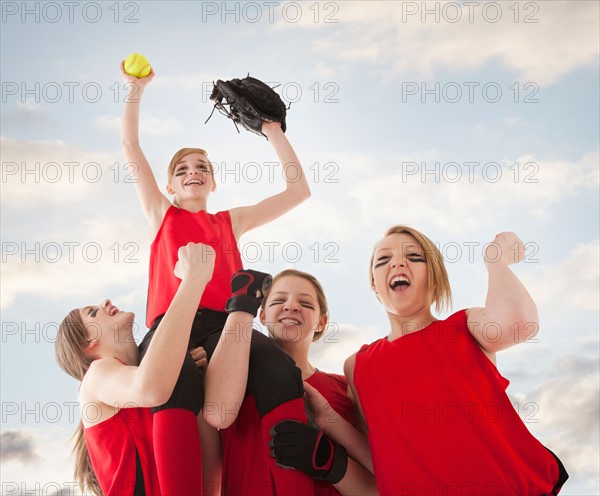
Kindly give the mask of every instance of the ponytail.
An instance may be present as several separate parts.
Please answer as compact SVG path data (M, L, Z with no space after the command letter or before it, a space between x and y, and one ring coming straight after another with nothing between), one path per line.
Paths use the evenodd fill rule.
M87 491L95 496L103 496L101 488L92 467L86 443L82 420L80 420L77 428L70 440L74 440L74 444L71 456L75 462L74 476L80 487L83 493L85 487Z
M78 309L74 309L63 320L58 328L57 338L55 342L55 353L58 364L65 372L76 379L81 381L93 360L84 352L88 344L85 325ZM77 428L70 440L74 440L74 445L71 455L75 462L74 476L83 493L84 487L95 496L104 496L92 467L85 439L83 424L81 419Z

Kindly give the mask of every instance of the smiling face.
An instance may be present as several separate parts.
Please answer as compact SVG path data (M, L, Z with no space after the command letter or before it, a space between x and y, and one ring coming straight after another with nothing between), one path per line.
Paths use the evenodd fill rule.
M87 339L90 344L90 350L93 354L94 348L101 346L105 348L119 347L123 345L127 346L136 345L133 336L134 313L130 312L123 312L113 305L110 299L106 299L99 306L87 306L80 310L80 315L86 329Z
M326 313L322 315L324 309L320 307L316 289L312 283L303 277L290 275L277 278L271 287L263 307L260 312L260 320L268 329L270 334L281 344L285 344L312 341L315 332L322 332L327 323L328 317Z
M177 201L180 202L187 199L205 198L208 194L216 189L216 184L214 179L212 166L206 154L199 152L193 152L180 157L175 156L174 161L169 169L169 182L166 188L170 194L174 194Z
M371 268L373 288L381 302L389 313L401 316L409 316L416 315L424 311L428 312L432 302L428 279L428 270L426 254L424 250L414 237L406 233L389 234L379 242L375 249Z

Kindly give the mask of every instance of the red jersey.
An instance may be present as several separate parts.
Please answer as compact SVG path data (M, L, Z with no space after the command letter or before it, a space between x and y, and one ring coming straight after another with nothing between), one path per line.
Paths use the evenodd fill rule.
M220 430L222 446L223 474L222 495L227 496L238 496L248 494L256 496L267 496L273 494L272 479L266 464L257 454L256 445L262 441L260 432L259 415L253 395L246 395L236 420L229 428ZM347 394L347 382L344 376L317 371L305 381L317 389L328 401L337 412L351 424L354 419L354 412L352 402ZM323 496L340 496L334 487L327 482L314 480L315 488L314 495Z
M139 487L144 487L146 495L161 496L155 461L152 440L152 414L149 408L122 408L112 417L100 423L84 429L85 438L92 466L101 487L104 496L132 496L137 482ZM136 481L136 460L138 456L143 478L143 486L139 486L141 481Z
M386 337L362 347L356 356L354 383L366 420L377 486L382 495L420 495L425 494L448 495L538 495L556 494L564 481L556 458L529 432L512 405L505 391L509 383L482 351L468 329L466 312L462 310L441 321L436 321L423 329L390 342Z
M351 424L354 424L354 409L352 401L348 395L348 384L345 376L323 372L318 370L305 381L319 391L333 408L340 415Z
M231 220L228 210L211 215L205 211L192 212L172 206L167 211L155 239L151 245L146 325L150 329L155 319L166 312L181 282L173 273L178 257L178 249L191 242L207 244L214 248L216 255L213 277L207 286L199 302L199 308L205 308L223 312L227 300L231 295L231 280L234 273L243 267L236 240L232 230Z

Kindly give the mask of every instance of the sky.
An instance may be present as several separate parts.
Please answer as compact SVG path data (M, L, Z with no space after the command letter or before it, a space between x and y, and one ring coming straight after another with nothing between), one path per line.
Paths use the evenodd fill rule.
M413 225L437 243L446 260L454 297L453 311L484 304L488 280L481 253L498 232L515 231L528 248L524 262L512 267L539 306L540 330L535 339L497 354L498 370L511 381L507 393L530 431L561 458L571 476L561 495L599 495L599 111L599 2L575 1L446 2L442 1L210 2L2 2L1 37L2 108L1 125L1 375L1 494L76 494L68 441L78 422L77 383L58 368L53 355L56 327L69 310L110 298L120 308L136 312L136 340L143 335L150 235L120 148L120 125L125 89L119 73L119 62L134 51L146 55L157 74L142 102L140 141L160 185L166 185L166 167L175 150L187 146L204 148L215 165L218 187L208 200L211 212L252 204L285 188L280 166L268 141L248 132L237 133L232 123L217 112L206 125L212 106L209 98L213 81L251 75L273 85L289 106L287 136L301 159L313 196L284 217L243 236L239 247L247 267L274 273L291 266L317 275L328 295L331 321L323 339L312 347L311 361L321 370L341 372L345 357L389 332L386 314L369 289L367 276L370 251L390 225Z

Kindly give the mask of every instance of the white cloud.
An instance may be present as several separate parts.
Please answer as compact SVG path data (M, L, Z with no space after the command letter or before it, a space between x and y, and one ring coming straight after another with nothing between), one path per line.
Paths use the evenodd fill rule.
M556 366L556 378L541 385L525 399L539 407L539 424L527 424L541 441L560 457L571 477L571 481L567 482L565 493L569 495L568 486L575 481L585 482L591 494L597 494L600 489L598 477L599 455L599 423L600 409L599 405L598 356L590 358L572 355L564 358Z
M516 177L513 172L512 179L513 184L502 183L509 187L506 192L512 191L515 197L524 197L522 202L531 208L535 205L548 206L555 204L564 199L588 192L597 191L600 183L598 164L600 160L600 155L598 151L586 153L579 161L571 162L564 160L545 160L531 155L519 157L515 160L520 164L520 171L519 180L515 181Z
M335 77L335 73L331 66L323 62L319 62L315 64L313 70L315 75L320 78L324 80L330 80Z
M295 25L280 19L275 28L283 30L300 26L315 31L313 36L318 37L320 27L323 36L313 43L315 51L331 56L337 61L362 61L372 63L387 77L411 74L428 79L441 70L462 71L473 69L497 60L525 81L534 81L540 84L549 84L578 67L597 67L599 50L597 37L599 6L597 2L577 1L530 2L478 2L471 7L450 1L422 2L372 2L344 2L339 4L338 23L315 22L313 17L306 15Z
M194 92L199 99L201 97L200 90L202 90L204 95L208 91L206 96L210 96L213 84L218 79L229 79L222 74L220 75L213 73L187 73L185 68L182 68L182 73L174 75L161 75L151 82L152 87L157 89L166 90L172 92L175 88L178 91L185 91Z
M30 250L35 249L40 261L31 260L32 254L25 258L24 264L20 255L6 257L2 272L0 308L5 309L11 306L17 297L23 295L42 297L54 300L67 298L73 300L73 306L89 303L85 298L99 298L108 296L108 288L146 288L147 262L149 255L149 243L147 226L132 218L121 218L115 219L101 215L58 230L48 235L47 241L36 246L32 242L24 245ZM138 289L133 292L143 300L145 295ZM21 244L16 247L22 252Z
M2 124L4 129L17 128L23 128L29 131L36 130L45 129L49 126L55 126L58 124L50 117L51 113L47 105L43 105L36 101L32 98L26 97L25 101L17 101L14 109L6 111L2 113Z
M22 141L2 138L3 179L2 184L3 231L3 257L0 308L5 309L11 306L19 295L45 297L55 300L59 298L90 298L107 297L109 288L145 288L150 240L147 225L139 220L143 218L131 184L124 184L126 174L121 157L107 153L88 150L59 141ZM29 219L34 215L43 220L33 229L24 229L22 217ZM50 218L59 220L55 222L46 222Z
M600 183L597 164L600 159L598 151L590 152L577 161L557 159L545 160L531 154L496 163L480 163L471 166L440 161L436 150L426 150L416 159L412 156L369 156L360 154L336 153L318 158L320 163L337 163L337 170L319 170L319 176L311 167L313 157L305 157L305 172L310 181L313 192L311 199L280 219L253 232L243 238L243 242L300 241L297 233L305 233L302 238L342 244L357 240L374 239L386 228L393 224L402 223L420 226L424 230L435 230L455 237L473 234L479 230L484 218L487 225L500 225L524 216L537 220L546 221L552 219L554 207L565 199L596 192ZM248 190L244 181L227 182L228 206L248 204ZM253 185L253 193L257 199L273 194L273 186L265 181ZM326 176L338 182L325 183ZM436 162L440 162L435 175L428 171L436 170Z
M123 162L120 156L104 152L92 151L60 141L37 141L15 140L1 136L0 145L2 152L2 190L1 203L2 207L19 208L33 208L42 204L47 205L83 202L94 196L105 180L110 181L112 173L107 169L117 161Z
M61 427L48 425L43 428L38 427L21 429L15 431L34 439L37 456L34 467L22 464L19 460L3 461L2 470L2 486L4 491L9 491L13 494L54 494L61 488L66 487L71 490L64 493L73 495L80 494L78 485L73 481L73 464L69 459L70 451L72 446L68 441L72 433Z
M149 137L173 137L178 136L185 132L185 126L181 121L174 117L162 118L152 115L140 115L140 134ZM114 115L102 115L95 119L95 123L98 128L104 131L115 132L120 133L122 119Z
M398 164L393 174L375 170L370 177L361 179L348 188L350 197L354 199L359 208L359 216L364 225L404 223L422 226L428 226L458 237L481 227L481 219L485 219L488 225L501 224L500 220L526 213L538 219L547 219L551 217L550 208L566 198L597 191L599 182L598 169L598 151L587 154L575 163L562 160L547 161L533 156L525 156L499 164L492 163L469 166L462 164L440 163L435 174L427 171L436 170L435 160L415 163L408 157L396 157L387 162ZM514 167L514 162L518 162L518 167Z
M262 227L254 233L249 234L247 239L263 243L275 240L282 242L291 241L302 242L297 233L304 233L303 239L318 240L323 243L330 242L338 242L350 239L354 234L351 229L351 220L336 204L316 198L311 198L310 200L296 208L279 220Z
M508 116L503 119L503 122L508 126L515 126L519 125L522 121L521 117L518 117Z
M120 132L121 126L121 118L114 115L102 115L98 117L94 120L96 125L100 130L114 132Z
M325 332L319 341L312 344L310 350L310 362L318 368L327 372L339 373L343 375L343 360L359 350L362 345L370 343L381 337L382 332L373 326L360 328L350 324L331 321Z
M24 101L26 102L18 101L16 104L17 108L25 111L32 112L36 112L40 111L42 107L39 103L32 99L29 98Z
M598 311L600 303L599 253L600 247L598 238L586 243L581 243L574 247L562 263L537 267L523 277L523 282L540 308L545 314L552 315L557 311L563 312L581 310ZM556 302L560 302L560 309L557 309Z

